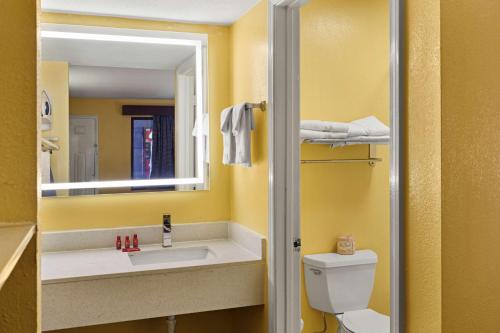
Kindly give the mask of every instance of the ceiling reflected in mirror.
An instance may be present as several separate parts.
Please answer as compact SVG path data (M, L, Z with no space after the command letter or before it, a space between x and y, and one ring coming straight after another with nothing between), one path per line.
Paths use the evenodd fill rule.
M88 15L109 16L131 18L137 18L153 20L162 20L179 22L200 23L223 25L228 25L235 22L260 1L258 0L165 0L160 1L148 0L121 0L117 6L116 0L42 0L42 10L46 12L61 12Z

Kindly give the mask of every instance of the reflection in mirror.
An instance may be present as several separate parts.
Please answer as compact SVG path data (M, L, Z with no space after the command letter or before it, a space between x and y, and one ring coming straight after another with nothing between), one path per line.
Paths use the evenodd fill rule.
M81 27L47 24L42 26L42 55L40 84L42 93L42 184L43 196L54 196L145 191L180 191L206 189L208 176L208 116L204 108L204 51L206 44L206 35L89 27Z

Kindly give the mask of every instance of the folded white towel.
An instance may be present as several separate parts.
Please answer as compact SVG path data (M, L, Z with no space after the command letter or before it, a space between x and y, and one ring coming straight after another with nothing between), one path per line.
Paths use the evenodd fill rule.
M359 125L353 123L349 123L348 137L353 137L366 136L368 135L368 131L363 127Z
M228 107L222 111L221 116L221 130L223 138L223 164L227 165L235 163L235 139L232 132L232 119L233 107Z
M387 136L391 133L388 127L374 116L370 116L349 123L312 120L302 120L300 126L301 130L305 130L334 133L348 133L348 137L369 136Z
M247 167L251 167L251 132L254 128L254 118L252 109L246 107L247 103L242 103L233 107L232 126L232 133L235 139L235 146L236 150L235 155L235 163Z
M374 116L370 116L365 118L364 118L351 122L351 126L350 131L351 131L350 136L360 136L364 135L369 136L390 136L390 128L383 123ZM356 127L356 125L364 129L366 133L359 135L359 131L360 129Z
M299 128L306 130L318 131L327 132L336 132L347 133L349 129L348 123L336 122L325 121L315 120L302 120Z
M329 132L317 131L301 129L300 132L301 139L305 140L310 139L312 140L317 139L345 139L349 136L347 132Z

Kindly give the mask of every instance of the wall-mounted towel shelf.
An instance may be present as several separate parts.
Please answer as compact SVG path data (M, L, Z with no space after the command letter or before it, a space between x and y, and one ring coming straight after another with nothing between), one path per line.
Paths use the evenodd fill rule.
M382 159L376 157L376 145L372 144L368 144L368 158L358 159L339 159L317 160L301 160L302 165L303 164L326 164L347 163L367 163L371 166L375 166L375 164L382 161Z
M265 112L267 108L267 102L265 101L263 101L259 103L247 103L246 105L248 109L258 109L262 111L263 112Z
M44 138L41 138L41 141L42 151L56 151L60 149L60 147L56 144L49 140Z

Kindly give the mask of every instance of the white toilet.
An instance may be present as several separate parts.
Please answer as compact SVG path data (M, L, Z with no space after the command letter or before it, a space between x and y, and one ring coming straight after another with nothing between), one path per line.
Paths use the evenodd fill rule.
M377 256L372 250L361 250L352 255L341 255L334 253L317 254L304 256L304 262L306 289L310 306L320 311L328 313L335 314L339 324L339 333L390 333L390 318L367 308L373 289Z

